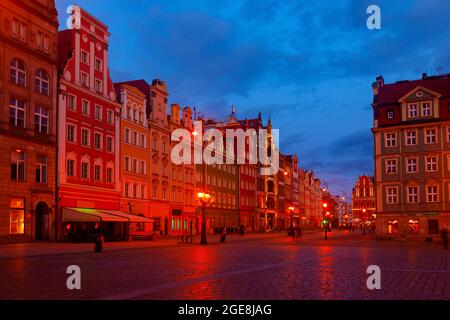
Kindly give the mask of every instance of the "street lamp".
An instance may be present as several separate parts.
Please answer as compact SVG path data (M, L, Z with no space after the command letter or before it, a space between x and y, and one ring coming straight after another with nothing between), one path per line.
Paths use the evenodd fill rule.
M291 229L293 226L293 213L295 209L293 206L289 206L288 209L290 213L291 217Z
M362 209L363 215L363 233L365 236L366 232L366 208L364 208Z
M205 208L207 204L211 201L211 195L207 193L203 192L198 192L197 196L199 200L202 204L202 220L201 239L200 244L203 245L207 245L206 230L206 213Z
M326 241L327 239L327 235L328 223L328 219L327 219L330 213L327 211L325 215L323 216L324 218L322 222L322 226L324 229L324 237ZM325 212L328 206L328 204L327 202L323 202L322 204L323 208L323 212ZM326 227L325 225L326 222Z

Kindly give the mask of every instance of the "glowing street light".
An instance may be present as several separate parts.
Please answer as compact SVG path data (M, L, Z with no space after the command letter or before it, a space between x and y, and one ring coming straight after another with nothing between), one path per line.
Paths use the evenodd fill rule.
M200 244L203 245L207 245L206 230L206 213L205 209L206 205L210 203L211 199L211 195L209 193L203 192L198 192L197 195L198 200L202 203L202 222L201 227L202 225L201 234L201 239Z

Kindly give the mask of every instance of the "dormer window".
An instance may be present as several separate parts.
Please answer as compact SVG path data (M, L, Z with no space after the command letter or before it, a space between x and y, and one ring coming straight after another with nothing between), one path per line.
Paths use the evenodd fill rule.
M394 112L392 110L388 110L390 111L387 111L387 119L393 119L394 117Z
M431 103L429 102L423 102L421 106L422 108L422 116L425 117L431 116Z
M417 103L413 103L408 105L408 117L411 118L416 118L418 115L418 107Z

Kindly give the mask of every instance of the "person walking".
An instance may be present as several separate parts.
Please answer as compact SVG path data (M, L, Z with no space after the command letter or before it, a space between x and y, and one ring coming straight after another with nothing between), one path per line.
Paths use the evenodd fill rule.
M224 243L226 239L227 229L225 226L222 231L221 237L220 239L222 243Z
M289 230L289 236L292 237L292 241L296 240L295 239L295 231L294 226L292 223Z
M302 231L302 229L300 225L298 225L296 229L296 240L298 243L299 239L302 243L303 242Z
M449 232L447 228L444 228L443 230L442 228L441 235L443 242L445 250L448 250L449 236Z

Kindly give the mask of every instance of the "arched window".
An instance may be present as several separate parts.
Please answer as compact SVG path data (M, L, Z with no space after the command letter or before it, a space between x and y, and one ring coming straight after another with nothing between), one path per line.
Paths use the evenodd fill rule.
M49 79L48 75L43 69L39 69L36 74L35 79L35 90L39 93L47 95L49 95Z
M26 70L25 65L22 61L18 59L14 59L11 63L10 68L10 79L12 83L23 86L26 86Z

